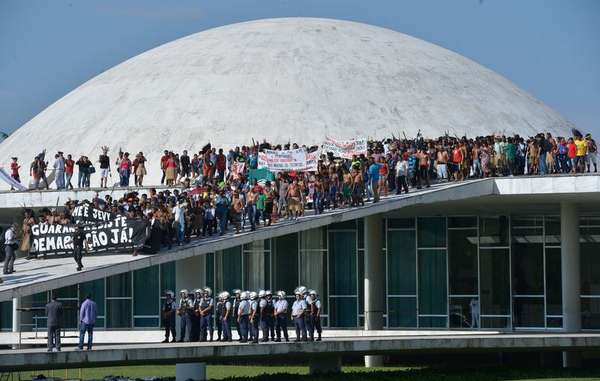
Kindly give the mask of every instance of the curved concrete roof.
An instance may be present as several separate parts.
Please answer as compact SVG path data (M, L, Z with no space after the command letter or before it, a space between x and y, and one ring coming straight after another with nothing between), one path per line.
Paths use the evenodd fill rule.
M438 136L446 133L470 136L495 133L518 133L526 135L542 131L565 133L571 126L560 115L494 72L456 53L395 31L348 21L306 18L284 18L253 21L220 27L181 38L136 56L88 81L53 104L19 129L0 145L0 161L5 163L16 154L25 164L42 148L96 158L102 145L110 145L113 156L119 147L131 152L143 151L150 160L148 182L156 183L159 175L157 161L162 149L197 150L208 142L225 147L250 143L253 138L282 142L319 143L326 135L339 138L363 136L380 138L391 134L413 136L420 130L427 136Z

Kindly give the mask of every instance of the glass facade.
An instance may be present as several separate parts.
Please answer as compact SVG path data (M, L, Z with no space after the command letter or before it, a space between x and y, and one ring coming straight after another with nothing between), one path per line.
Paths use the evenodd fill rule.
M382 253L385 257L385 319L387 328L430 328L555 329L562 327L560 220L557 216L428 216L411 218L385 218ZM364 226L361 219L296 233L208 254L202 257L201 264L206 271L198 277L198 287L211 286L216 291L235 288L285 290L293 300L293 290L299 283L319 291L323 308L323 325L330 327L360 327L363 323ZM24 307L43 307L54 292L66 306L65 325L74 329L77 325L77 305L89 292L98 304L98 329L158 328L162 293L166 289L175 290L175 262L161 265L23 298ZM600 272L596 271L600 266L600 217L582 217L580 221L582 323L583 329L600 329ZM0 329L9 330L12 325L12 302L2 302L0 306ZM45 327L45 318L42 312L33 317L40 328Z

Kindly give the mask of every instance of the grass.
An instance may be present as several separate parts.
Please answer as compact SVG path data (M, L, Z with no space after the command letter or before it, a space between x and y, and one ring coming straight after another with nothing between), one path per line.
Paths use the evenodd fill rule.
M521 368L495 367L490 368L484 367L470 369L462 368L416 368L396 367L374 368L368 369L363 367L349 366L343 368L343 374L335 376L309 376L307 366L264 366L208 365L207 370L208 379L224 379L254 381L382 381L411 381L415 380L430 381L529 381L537 380L550 381L568 380L573 381L600 381L600 368L570 370L547 368L537 368L525 369ZM80 374L78 369L65 370L21 372L21 379L30 379L40 374L63 378L100 379L108 375L138 378L153 376L164 377L175 377L175 365L163 366L139 366L95 368L82 369Z

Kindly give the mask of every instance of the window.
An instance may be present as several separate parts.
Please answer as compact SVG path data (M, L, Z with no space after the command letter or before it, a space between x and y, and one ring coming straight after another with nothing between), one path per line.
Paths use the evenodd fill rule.
M284 290L288 295L292 295L294 290L299 285L298 276L298 238L296 233L284 236L273 238L275 251L273 257L273 288L276 290Z
M480 275L481 315L503 315L510 316L510 298L511 294L510 287L509 249L480 249ZM492 322L492 320L487 321Z
M132 322L132 282L131 273L129 272L106 278L106 328L131 328Z
M150 267L139 270L133 271L134 287L134 327L159 327L160 303L161 292L159 288L159 265Z
M217 290L230 290L242 287L242 251L240 246L231 248L216 253L216 268Z
M420 217L418 220L418 248L439 248L446 247L446 221L444 217Z
M461 230L448 229L448 251L450 290L450 295L478 295L478 278L477 237L477 229L459 229Z
M358 323L357 319L358 315L357 306L358 299L357 280L357 236L356 232L348 231L329 232L329 271L330 301L330 325L336 327L356 327Z
M509 231L509 219L505 216L498 217L480 217L479 221L480 239L480 246L495 247L507 247L509 243L508 241Z
M419 250L419 258L418 262L419 272L419 286L418 290L419 310L419 327L445 327L447 319L447 283L446 250Z

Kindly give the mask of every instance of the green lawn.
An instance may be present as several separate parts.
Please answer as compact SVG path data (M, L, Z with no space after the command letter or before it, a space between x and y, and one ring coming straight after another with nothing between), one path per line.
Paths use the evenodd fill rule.
M565 370L561 369L539 369L489 368L468 369L460 368L456 369L446 368L412 368L390 367L375 369L369 369L353 366L343 367L343 375L314 377L308 375L308 366L245 366L209 365L207 371L209 379L225 379L255 381L310 381L314 380L331 381L396 381L400 380L449 381L485 381L526 381L533 380L556 381L561 380L582 381L600 380L600 369ZM21 379L29 379L39 374L63 378L69 378L100 379L107 375L135 377L160 376L175 376L175 366L170 366L144 366L93 368L78 370L73 368L65 374L65 370L26 372L21 373Z

